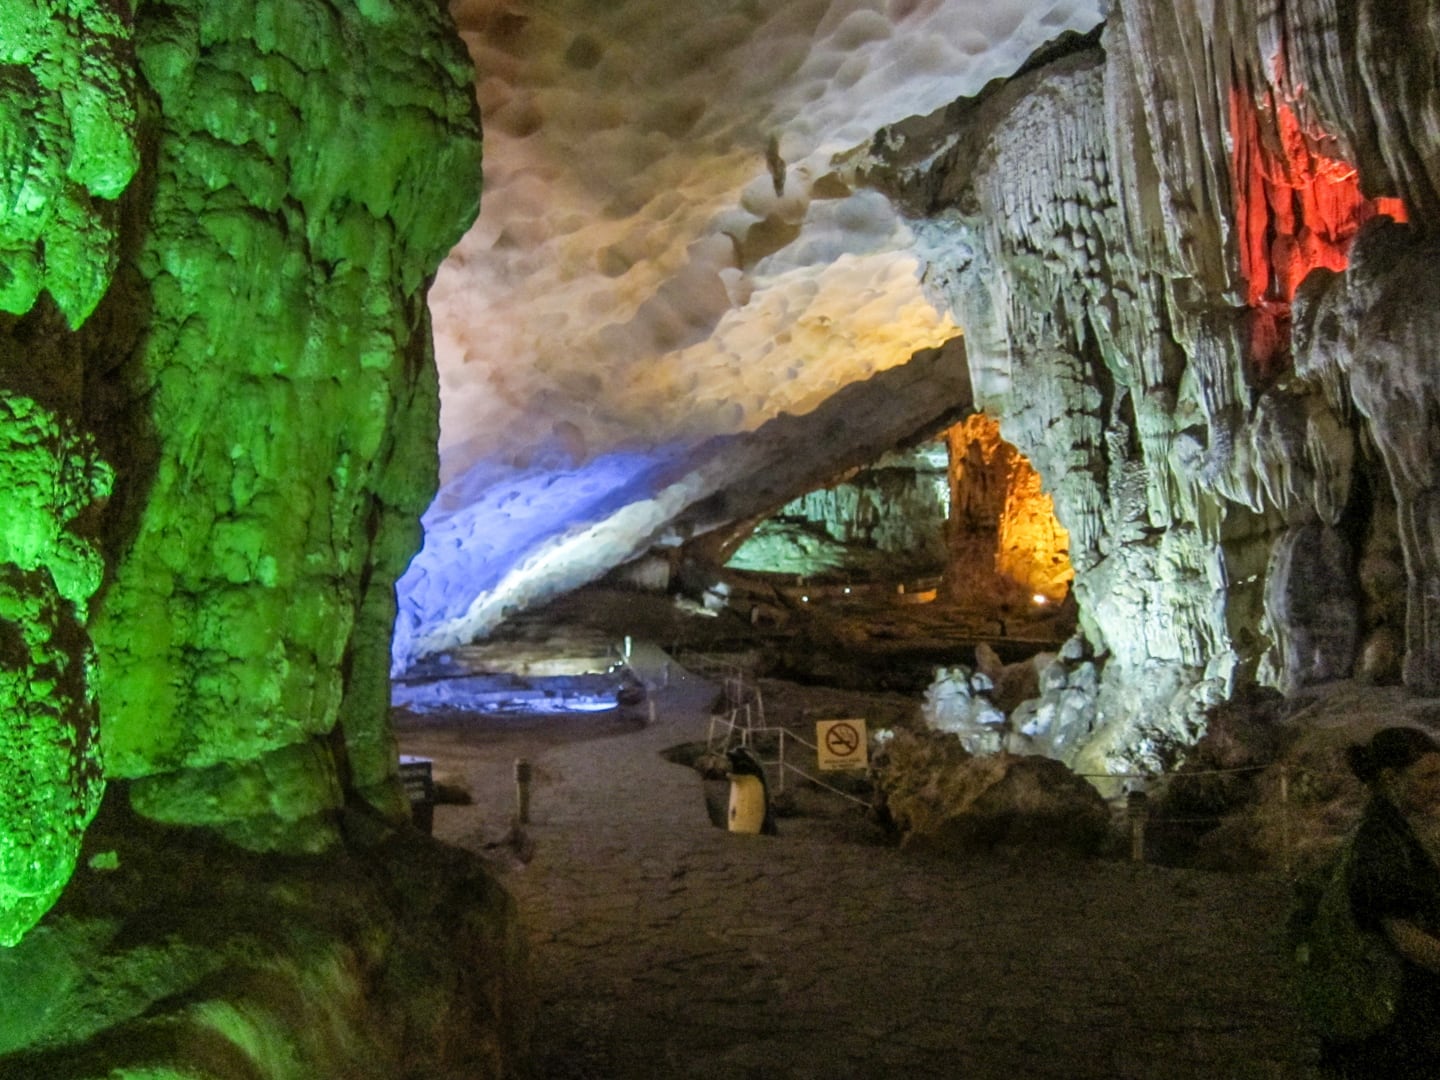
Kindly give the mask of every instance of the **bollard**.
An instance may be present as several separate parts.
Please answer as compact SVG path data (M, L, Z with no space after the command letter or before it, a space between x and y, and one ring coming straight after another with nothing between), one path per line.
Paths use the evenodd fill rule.
M1290 815L1289 808L1289 782L1288 767L1282 765L1279 784L1282 821L1282 864L1284 873L1288 875L1292 872Z
M1130 828L1132 862L1145 862L1145 831L1148 814L1148 796L1142 791L1131 791L1127 797L1127 812Z
M517 807L516 819L518 824L529 824L530 791L532 778L532 767L526 759L517 759L515 763L515 772Z

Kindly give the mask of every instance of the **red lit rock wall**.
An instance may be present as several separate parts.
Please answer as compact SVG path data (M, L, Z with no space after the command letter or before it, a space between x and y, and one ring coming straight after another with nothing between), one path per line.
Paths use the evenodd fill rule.
M1304 131L1294 107L1264 87L1259 104L1254 91L1236 86L1230 94L1230 132L1235 190L1235 223L1239 244L1240 272L1246 285L1246 302L1252 311L1250 359L1257 382L1277 379L1290 365L1290 304L1301 282L1315 269L1345 270L1351 245L1362 224L1379 214L1406 221L1403 201L1393 198L1367 199L1361 192L1358 171L1352 163L1324 155L1315 144L1334 146L1333 137Z

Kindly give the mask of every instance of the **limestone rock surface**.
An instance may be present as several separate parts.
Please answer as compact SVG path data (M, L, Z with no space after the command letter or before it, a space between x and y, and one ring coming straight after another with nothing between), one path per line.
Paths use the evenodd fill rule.
M1111 814L1099 791L1053 758L1002 753L969 754L954 735L934 734L918 735L901 731L888 742L875 772L886 810L902 833L905 846L953 854L995 847L1056 848L1078 852L1095 852L1108 840Z
M136 15L135 46L156 153L148 181L153 188L134 263L151 308L143 346L115 371L107 451L126 476L126 513L114 538L115 575L96 622L104 750L111 775L136 779L136 803L163 820L216 824L279 815L309 837L346 787L394 808L394 747L386 729L384 661L394 609L390 587L417 543L415 520L435 485L436 388L424 295L434 268L476 212L479 158L470 68L443 11L424 3L332 5L261 1L243 5L187 3L143 7ZM202 772L224 792L205 799L181 795ZM275 768L277 758L303 745L311 769ZM285 784L249 782L245 773L287 775ZM236 840L259 835L241 824ZM273 805L288 790L293 806ZM214 770L239 769L228 781Z
M1357 577L1357 567L1393 567L1397 539L1406 554L1405 682L1431 693L1435 652L1430 622L1429 436L1425 347L1435 306L1419 266L1429 248L1427 151L1397 151L1389 141L1414 126L1402 102L1424 114L1436 81L1402 61L1380 63L1375 48L1400 48L1401 10L1367 3L1344 15L1330 5L1277 8L1235 0L1205 10L1122 0L1097 39L1062 42L1018 76L940 111L886 128L841 168L848 184L890 192L914 230L929 293L964 328L977 405L999 418L1002 434L1034 463L1069 535L1080 621L1100 677L1092 731L1076 760L1096 772L1168 768L1204 731L1206 710L1252 681L1291 689L1350 675L1363 647L1383 671L1401 617Z
M83 413L87 367L128 340L122 327L82 328L110 287L120 258L120 201L139 164L129 19L114 5L83 5L63 18L60 4L17 0L0 8L0 378L0 759L0 945L11 945L43 915L71 875L83 831L98 807L102 786L93 677L95 657L89 631L91 604L105 572L96 511L110 494L114 471L96 454L92 426Z

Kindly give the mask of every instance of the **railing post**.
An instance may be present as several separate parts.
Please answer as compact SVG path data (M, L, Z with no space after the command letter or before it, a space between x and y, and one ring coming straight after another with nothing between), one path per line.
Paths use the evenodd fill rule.
M516 785L516 819L518 824L523 825L529 823L530 797L532 774L531 764L524 758L516 760L514 769Z
M1280 794L1282 821L1282 866L1287 876L1291 873L1293 865L1291 847L1291 826L1289 800L1289 783L1288 766L1282 764L1280 775Z
M1144 791L1132 790L1127 797L1127 814L1129 822L1131 845L1131 861L1145 862L1145 834L1148 815L1148 797Z

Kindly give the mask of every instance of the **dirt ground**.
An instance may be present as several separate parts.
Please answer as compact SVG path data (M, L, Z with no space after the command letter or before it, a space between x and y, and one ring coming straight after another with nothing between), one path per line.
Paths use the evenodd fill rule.
M402 751L433 757L441 786L468 790L473 802L435 807L434 835L485 857L515 899L530 946L536 999L535 1070L547 1080L917 1080L1011 1080L1153 1080L1298 1080L1309 1076L1313 1053L1290 1002L1276 931L1283 921L1289 886L1275 874L1225 874L1134 864L1122 858L1084 859L995 854L960 860L906 852L844 798L800 788L774 836L744 836L715 827L705 805L724 793L673 761L703 745L718 684L680 668L636 635L637 667L656 707L641 718L599 714L514 720L460 716L396 717ZM904 711L905 696L765 682L771 713L804 720L818 713ZM526 759L535 771L531 823L513 833L515 759ZM711 638L682 656L715 658L748 643Z

